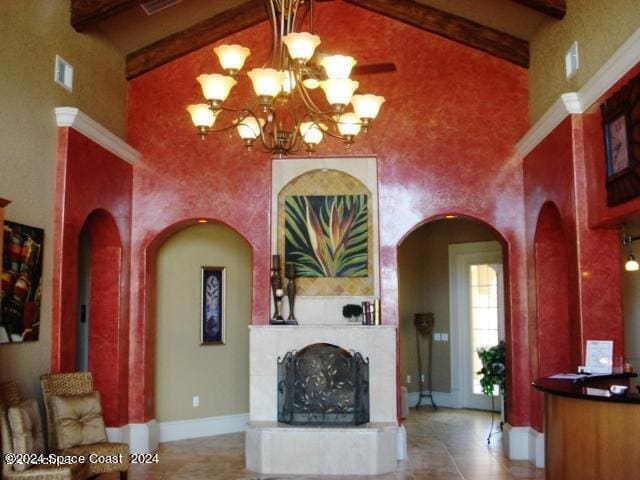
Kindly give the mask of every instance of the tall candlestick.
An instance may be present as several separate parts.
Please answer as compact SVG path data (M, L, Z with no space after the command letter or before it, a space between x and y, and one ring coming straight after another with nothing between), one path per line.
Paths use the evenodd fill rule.
M289 281L288 280L287 287L287 295L289 303L289 314L288 318L285 323L289 325L297 325L298 323L295 317L294 310L294 306L296 294L296 288L295 281L296 275L295 264L291 262L287 262L285 265L285 275Z
M274 313L270 320L270 324L283 324L284 320L282 314L283 281L280 274L280 256L277 254L273 254L272 259L271 276L270 280L274 305Z

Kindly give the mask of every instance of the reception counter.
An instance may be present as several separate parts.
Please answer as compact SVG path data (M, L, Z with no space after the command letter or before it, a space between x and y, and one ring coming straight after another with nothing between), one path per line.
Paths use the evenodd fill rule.
M629 378L635 375L622 374L606 376L594 376L576 380L561 380L545 378L536 380L532 385L545 394L545 479L552 480L640 479L640 443L636 437L640 430L640 396L636 391L616 396L608 391L611 385L629 385Z

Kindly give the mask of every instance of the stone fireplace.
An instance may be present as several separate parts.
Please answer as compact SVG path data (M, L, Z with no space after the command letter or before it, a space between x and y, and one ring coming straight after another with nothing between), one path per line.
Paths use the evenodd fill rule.
M396 346L396 326L313 325L287 326L256 326L250 326L250 418L246 435L246 468L263 474L350 475L376 475L395 471L397 459L403 458L405 440L404 429L397 423ZM296 353L317 353L317 344L331 346L322 362L326 369L335 359L362 358L361 367L368 361L368 372L363 376L369 395L369 421L358 425L340 424L337 416L324 417L333 425L312 425L308 418L296 425L284 423L278 420L279 413L278 400L283 401L277 369L284 363L296 361ZM328 403L316 402L325 406L329 404L344 404L346 398L355 398L355 382L354 396L337 394ZM302 410L315 412L314 408L302 405ZM346 374L346 367L341 374L334 377L333 381ZM310 379L319 375L305 374ZM350 408L342 406L343 413ZM315 379L321 383L326 380Z
M293 425L335 426L342 425L359 425L369 422L369 362L359 352L350 352L337 346L325 343L317 343L308 346L299 351L289 351L282 359L278 359L278 421Z

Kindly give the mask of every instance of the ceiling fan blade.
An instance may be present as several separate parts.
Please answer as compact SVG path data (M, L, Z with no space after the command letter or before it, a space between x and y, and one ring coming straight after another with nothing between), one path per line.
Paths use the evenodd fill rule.
M385 62L383 63L368 64L362 65L358 65L354 66L352 70L352 74L357 75L377 74L378 73L394 72L398 70L394 62Z

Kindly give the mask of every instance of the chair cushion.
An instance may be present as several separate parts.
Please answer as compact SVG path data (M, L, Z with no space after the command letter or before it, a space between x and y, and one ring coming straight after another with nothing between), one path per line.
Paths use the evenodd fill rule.
M13 444L13 453L18 454L37 454L44 453L44 437L42 432L41 419L37 403L33 398L22 402L18 405L10 407L7 412ZM30 467L30 465L24 464L13 464L14 471L24 471Z
M108 441L102 415L99 392L95 391L84 395L61 396L52 396L49 401L53 419L57 448L62 449L77 446Z
M55 450L57 454L64 456L72 455L77 456L83 456L88 459L91 454L107 457L104 462L100 463L96 461L92 461L88 463L88 475L91 476L114 471L127 471L129 464L129 449L127 444L121 443L102 442L100 443L77 446L60 450ZM122 461L115 461L116 457Z

